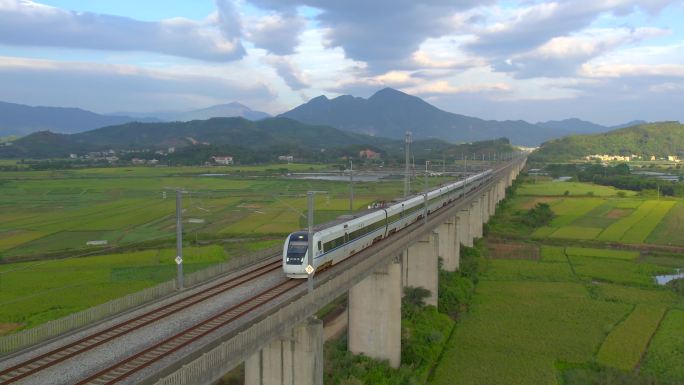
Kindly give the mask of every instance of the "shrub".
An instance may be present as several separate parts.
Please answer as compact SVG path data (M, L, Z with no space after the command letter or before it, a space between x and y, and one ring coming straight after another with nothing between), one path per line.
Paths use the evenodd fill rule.
M549 204L542 202L538 202L536 206L528 211L522 219L523 223L531 227L535 228L544 226L550 224L551 220L554 218L554 214Z
M677 293L680 295L684 295L684 278L679 278L681 279L676 279L671 281L667 283L667 287L671 288L672 289Z

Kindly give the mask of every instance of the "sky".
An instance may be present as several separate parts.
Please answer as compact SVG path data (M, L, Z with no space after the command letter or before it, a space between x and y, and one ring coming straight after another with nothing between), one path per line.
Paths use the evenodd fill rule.
M31 105L78 107L102 113L147 113L190 110L235 101L272 114L282 113L321 94L332 97L344 94L367 97L383 87L392 87L420 97L444 110L487 119L541 121L575 117L606 125L619 124L638 119L656 121L684 119L684 0L583 0L561 1L427 0L136 0L0 0L0 100Z

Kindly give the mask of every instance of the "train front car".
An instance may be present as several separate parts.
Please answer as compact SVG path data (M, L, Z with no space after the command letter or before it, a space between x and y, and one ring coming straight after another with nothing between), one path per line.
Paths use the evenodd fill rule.
M286 275L291 278L307 278L308 275L305 270L307 265L308 251L308 232L304 231L300 231L292 233L288 236L284 244L283 251L283 270Z

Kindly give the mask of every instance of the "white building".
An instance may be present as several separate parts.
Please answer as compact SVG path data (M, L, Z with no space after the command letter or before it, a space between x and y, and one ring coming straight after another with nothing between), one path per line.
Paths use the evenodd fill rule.
M234 161L232 156L213 156L212 159L214 163L221 165L233 165Z

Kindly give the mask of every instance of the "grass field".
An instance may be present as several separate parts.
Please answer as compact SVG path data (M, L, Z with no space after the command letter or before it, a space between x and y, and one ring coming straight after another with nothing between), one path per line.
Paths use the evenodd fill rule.
M163 249L69 259L16 263L0 265L0 323L11 323L23 327L30 327L49 320L54 319L153 285L174 278L176 273L175 249ZM221 246L184 248L184 271L188 273L228 259L228 254Z
M569 282L496 282L484 280L478 284L475 306L458 324L440 363L436 368L433 384L451 385L532 384L538 385L557 384L556 361L583 362L590 361L605 335L605 330L620 321L631 309L630 305L593 300L589 298L583 285Z
M680 234L669 228L680 229L678 220L684 212L678 209L682 204L672 200L637 200L633 198L565 198L550 201L550 206L556 216L550 224L534 230L531 235L535 239L543 239L550 238L576 240L594 240L637 244L649 242L659 244L680 244L684 239L679 240ZM674 214L670 215L673 210Z
M0 172L0 323L4 330L33 326L141 289L174 277L175 213L175 188L183 188L184 243L188 245L195 241L213 242L222 245L187 250L185 272L191 272L225 260L227 252L256 250L281 243L286 234L306 226L306 191L311 190L322 192L315 197L315 223L323 223L349 213L348 182L294 179L277 170L286 167L289 173L323 169L318 165L277 165L265 166L156 168L141 167L46 171ZM377 182L355 182L354 208L359 211L375 200L390 200L402 195L403 183L400 179ZM447 181L445 177L433 177L428 181L431 186ZM88 241L107 241L106 246L87 246ZM422 189L422 182L415 187Z
M634 244L648 243L666 245L684 246L684 202L671 198L656 200L651 197L641 196L632 191L620 190L610 187L577 182L542 181L535 183L528 181L520 184L513 200L509 215L513 218L519 217L536 204L541 202L549 204L555 216L549 225L534 229L527 233L535 239L544 239L593 240ZM505 222L496 224L494 230L512 233L521 234L521 229L514 226L506 226Z
M578 182L543 181L535 183L525 183L521 185L517 192L518 195L551 196L564 196L567 190L569 196L598 196L605 197L617 195L619 191L621 191L627 196L636 195L632 191L620 190L612 187L596 185Z
M461 317L434 374L432 384L563 384L564 374L573 371L613 370L617 375L607 382L594 382L588 378L573 377L573 384L608 385L622 373L637 376L636 368L657 378L684 381L684 371L681 364L684 360L684 299L671 288L656 285L654 275L671 274L684 265L684 255L644 251L640 248L629 250L629 243L665 243L674 241L680 235L670 232L667 240L653 235L667 223L676 227L681 219L674 217L682 204L673 200L655 200L629 194L617 194L617 190L596 186L558 182L543 182L536 184L522 184L517 192L497 214L489 229L496 244L523 241L531 247L539 247L538 258L498 258L494 255L483 261L471 310ZM534 229L521 225L520 218L538 202L548 203L556 215L550 225ZM602 248L598 239L608 228L613 234L611 242L628 245L626 249Z
M164 248L76 258L0 264L0 324L13 325L11 330L33 326L175 278L176 274L176 250ZM269 248L282 243L280 238L227 244L184 248L184 273L190 273L227 260L232 255Z
M664 318L649 347L642 368L642 372L660 377L684 382L684 347L684 310L670 310Z
M672 208L646 239L647 244L648 243L667 245L675 245L684 246L684 204L680 201Z
M592 257L613 259L624 260L634 260L639 257L640 253L637 251L623 250L601 249L592 248L570 247L566 247L564 252L568 255L575 256L588 256Z
M305 221L306 190L314 190L324 192L316 197L315 210L317 224L349 212L348 183L319 180L307 180L260 176L261 172L286 167L291 171L308 171L310 167L318 170L321 166L299 165L270 165L272 166L229 167L225 169L231 176L201 176L208 173L219 174L224 169L196 167L178 168L157 168L145 167L23 172L0 172L0 260L16 260L29 257L55 256L98 249L86 246L86 242L93 240L106 240L109 246L124 246L144 241L164 240L171 243L175 234L175 193L171 187L188 189L183 199L184 215L188 220L195 219L194 223L185 223L187 237L191 238L278 234L282 235L302 227ZM401 195L402 183L396 180L388 182L355 182L355 209L362 209L375 200L389 200ZM445 178L430 178L431 186L443 182Z
M633 370L639 362L652 336L655 332L666 310L665 306L642 305L638 305L626 319L612 330L603 343L597 355L597 361L603 365L629 371Z
M656 201L648 200L641 204L634 213L617 221L606 228L597 238L598 240L609 241L618 241L626 243L642 243L660 222L674 204L674 201Z
M676 271L671 268L644 263L635 263L627 261L609 259L584 256L570 256L570 260L574 270L578 277L587 280L594 280L606 282L647 287L652 287L656 285L653 276L660 274L672 274Z

